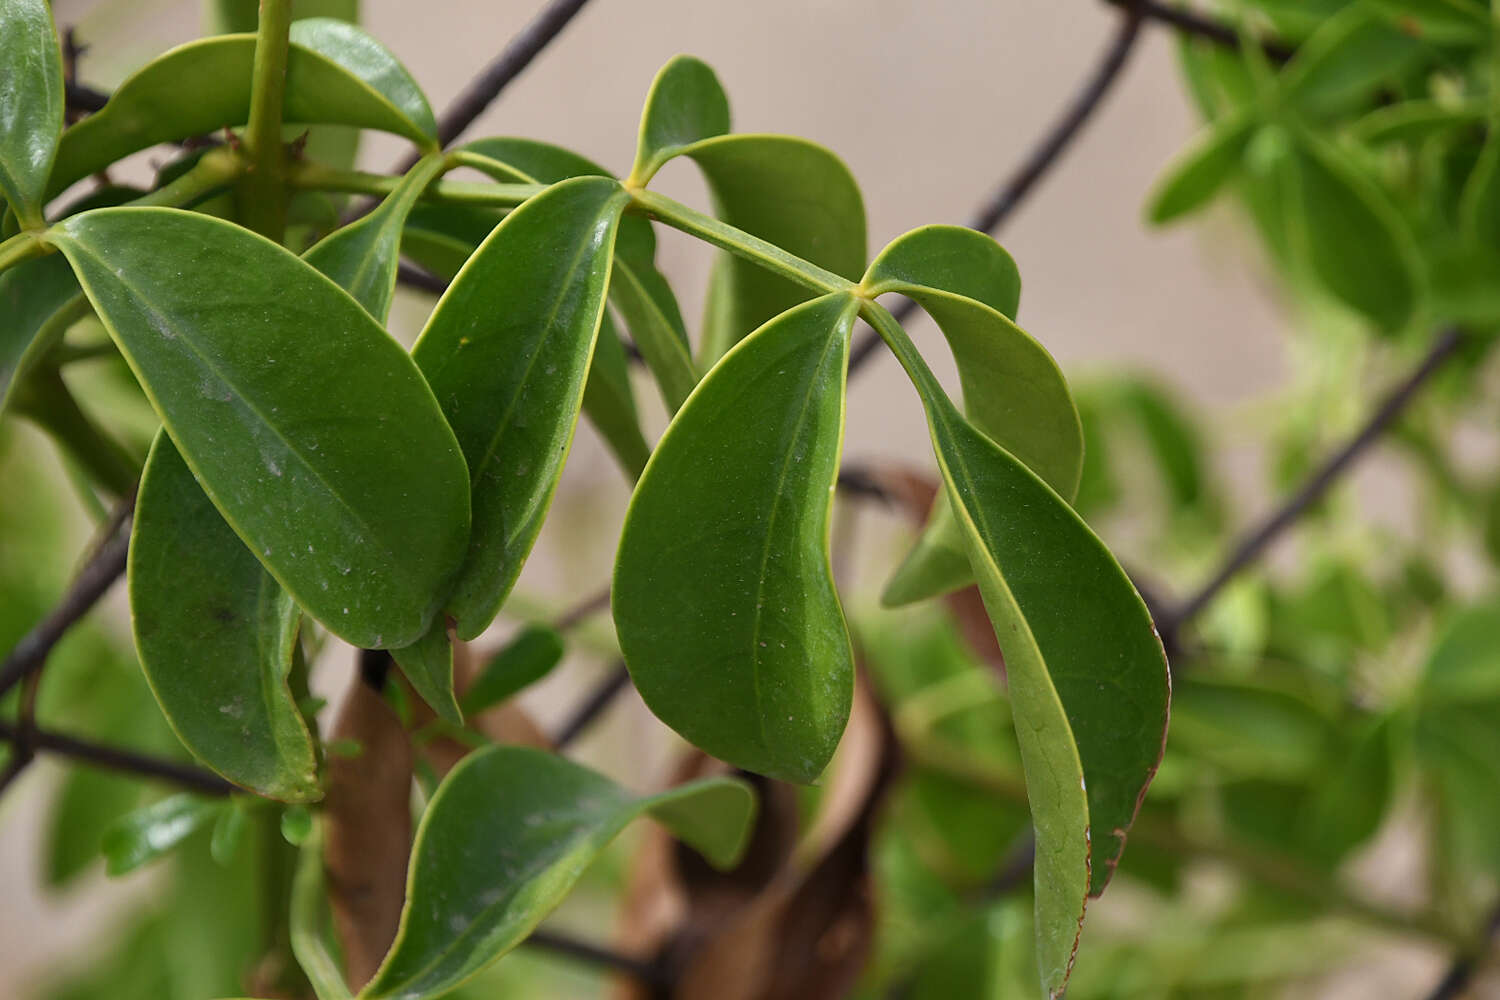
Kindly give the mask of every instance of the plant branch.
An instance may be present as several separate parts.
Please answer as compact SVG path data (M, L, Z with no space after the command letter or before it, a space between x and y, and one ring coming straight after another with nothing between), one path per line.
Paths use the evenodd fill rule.
M1486 951L1500 932L1500 904L1492 911L1483 930L1482 939L1478 953L1463 951L1454 959L1444 976L1427 996L1425 1000L1457 1000L1464 995L1469 988L1485 951Z
M554 748L560 751L575 741L630 684L630 676L623 660L619 660L611 668L608 674L600 680L587 698L559 727L552 741Z
M383 197L393 192L402 180L400 176L339 169L309 161L303 161L291 166L286 180L295 188L362 194ZM427 185L420 198L426 200L497 207L515 207L546 188L544 184L507 184L483 182L460 182L441 180Z
M442 113L438 123L438 138L445 147L464 132L499 95L561 32L589 0L550 0L507 44L500 54L481 71Z
M1124 2L1126 10L1115 35L1088 79L1062 113L1020 165L975 212L966 224L970 228L993 235L1057 162L1103 102L1120 75L1138 41L1142 17L1141 7L1138 3ZM848 368L851 377L871 359L880 341L876 332L866 329L851 351ZM905 299L893 312L898 322L905 322L917 308L914 302Z
M204 769L120 748L97 743L41 728L32 728L29 741L33 749L50 753L102 768L159 780L208 795L229 795L235 787L215 774ZM0 720L0 740L14 743L19 737L18 727L11 722Z
M1325 460L1297 491L1240 540L1212 576L1176 609L1165 614L1157 624L1164 637L1175 634L1183 625L1198 615L1238 573L1258 560L1270 544L1314 505L1352 464L1369 449L1401 414L1424 386L1462 346L1465 338L1460 330L1450 327L1439 334L1415 369L1390 390L1363 426L1339 449Z
M0 242L0 272L25 261L52 252L52 248L38 239L36 233L24 231Z
M639 188L631 190L633 206L658 221L743 258L819 293L852 292L858 286L847 279L790 253L778 246L657 193Z
M1240 36L1235 27L1184 7L1171 6L1152 0L1105 0L1109 5L1125 8L1135 7L1145 19L1175 28L1180 33L1205 40L1232 49L1240 44ZM1284 63L1290 60L1296 51L1292 47L1273 39L1262 39L1259 43L1269 59L1277 63Z
M282 181L285 153L281 134L291 18L291 0L261 0L252 75L249 115L243 139L246 168L240 191L240 214L247 227L273 240L280 241L285 225L287 195Z
M78 572L63 599L44 619L20 640L0 665L0 697L41 667L52 650L72 625L82 618L125 571L129 541L129 523L133 514L135 496L132 489L114 510L102 540Z

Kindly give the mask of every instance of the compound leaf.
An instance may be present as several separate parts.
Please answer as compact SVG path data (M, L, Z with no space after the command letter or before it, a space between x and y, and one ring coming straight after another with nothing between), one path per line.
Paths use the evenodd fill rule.
M584 382L603 314L617 224L628 198L617 182L606 178L584 177L560 182L515 209L491 234L450 284L413 349L413 356L426 376L468 460L472 484L473 526L468 555L447 610L456 618L459 638L472 639L487 627L513 585L539 531L571 442L583 394Z
M669 426L640 481L627 514L615 568L612 604L621 647L637 689L654 713L695 745L743 768L786 780L810 782L826 768L846 724L852 697L853 667L848 635L829 567L828 524L841 443L848 341L856 307L851 297L833 294L795 308L747 338L708 374Z
M119 208L88 211L54 226L48 236L67 256L94 307L140 381L182 456L216 506L265 567L303 607L344 640L368 648L400 647L426 633L463 558L468 525L468 481L461 452L412 359L352 298L287 250L227 222L173 209Z
M448 775L422 816L408 876L407 898L396 940L379 971L360 994L363 999L438 997L481 971L521 942L562 899L587 866L632 819L647 813L718 866L732 866L743 850L756 803L747 785L731 779L713 779L684 785L655 796L636 797L595 772L529 747L495 746L471 754Z

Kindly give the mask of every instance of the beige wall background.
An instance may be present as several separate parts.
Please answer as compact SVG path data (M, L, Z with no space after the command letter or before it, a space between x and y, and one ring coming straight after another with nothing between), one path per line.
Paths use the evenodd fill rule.
M932 222L960 222L1023 157L1089 72L1114 30L1117 13L1096 0L595 0L470 131L470 137L516 133L564 144L623 172L631 161L640 104L658 66L680 51L700 56L717 69L733 103L737 130L795 133L824 143L845 158L864 187L872 253L909 228ZM1172 38L1150 25L1122 79L1082 138L1012 220L1000 239L1019 261L1024 280L1021 319L1072 374L1121 365L1152 371L1232 430L1237 407L1274 389L1285 376L1284 321L1257 271L1254 252L1225 212L1170 234L1146 232L1139 207L1154 176L1196 125L1176 79ZM5 804L0 847L0 996L26 995L23 985L76 950L78 937L109 925L114 901L150 893L150 873L105 887L101 875L64 900L42 897L32 877L40 817L59 770L37 766ZM439 110L535 11L539 0L364 1L364 23L405 61ZM626 490L610 459L583 426L550 522L519 589L563 602L599 588L606 579ZM91 47L81 63L83 82L110 88L144 60L201 32L196 0L54 0L57 17ZM883 355L850 388L846 450L849 459L902 458L930 466L925 427L915 398L893 360ZM664 231L660 255L693 327L711 255L702 246ZM534 709L545 721L559 718L598 665L579 662L534 695ZM662 738L659 728L639 706L615 716L594 744ZM705 206L702 186L686 164L666 170L659 184L674 196ZM387 170L404 152L396 140L373 136L362 152L363 167ZM925 323L914 332L949 385L957 385L938 334ZM397 335L414 335L430 303L412 297L398 305ZM1247 482L1258 478L1230 448L1225 459ZM348 667L337 663L323 683L339 691Z

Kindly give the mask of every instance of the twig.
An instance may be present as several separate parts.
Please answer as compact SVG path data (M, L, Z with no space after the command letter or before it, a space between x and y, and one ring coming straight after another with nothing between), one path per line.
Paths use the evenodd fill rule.
M1086 83L1016 171L1006 179L966 223L971 229L993 234L1056 163L1109 93L1138 41L1143 12L1138 4L1125 2L1126 11L1113 39ZM851 376L870 360L880 342L879 336L871 329L862 331L860 343L852 349L848 367ZM897 321L905 321L915 309L915 304L908 299L893 311Z
M65 92L66 106L69 111L84 113L94 113L103 109L110 97L108 93L81 84L71 83L65 83Z
M630 975L647 985L659 989L665 988L670 985L660 969L650 963L636 959L566 935L539 928L524 940L524 945L579 959L586 962L607 967Z
M1145 19L1173 27L1182 33L1227 47L1238 47L1240 35L1233 26L1183 7L1168 6L1155 0L1142 0L1136 5ZM1290 60L1296 51L1292 47L1273 39L1261 39L1259 44L1269 59L1277 63L1284 63ZM1132 6L1132 0L1105 0L1109 5L1128 8Z
M1259 558L1272 541L1297 520L1334 484L1342 473L1373 444L1401 413L1425 384L1462 345L1465 338L1459 329L1449 328L1439 334L1418 366L1388 393L1364 425L1347 443L1327 459L1297 491L1240 541L1210 579L1173 611L1162 616L1158 626L1164 636L1174 633L1203 610L1231 579Z
M162 780L190 790L212 795L228 795L234 790L231 784L207 770L139 753L126 749L104 745L36 727L30 734L31 745L35 750L48 752L102 768ZM18 727L7 721L0 721L0 740L13 743L19 738Z
M575 627L594 615L609 609L610 605L611 591L609 586L605 586L595 593L584 598L575 605L562 613L554 621L551 627L558 632L565 632Z
M401 285L439 296L445 293L449 284L447 280L424 269L404 261L398 262L397 280Z
M115 508L101 541L75 577L68 591L56 607L35 627L18 642L0 665L0 696L4 694L27 676L40 668L56 644L70 628L90 610L110 587L125 572L129 542L129 522L133 513L135 496L133 489Z
M618 695L630 685L630 676L622 659L616 663L610 671L596 686L589 696L559 728L552 741L555 748L560 751L573 742L595 721Z
M438 140L446 147L467 128L563 29L589 0L550 0L533 19L512 38L498 56L479 73L441 115L438 124ZM399 172L404 174L417 160L414 156Z
M1455 958L1442 979L1427 996L1426 1000L1457 1000L1466 993L1480 964L1481 955L1464 953ZM1483 935L1483 943L1486 948L1500 932L1500 905L1497 905L1488 918Z

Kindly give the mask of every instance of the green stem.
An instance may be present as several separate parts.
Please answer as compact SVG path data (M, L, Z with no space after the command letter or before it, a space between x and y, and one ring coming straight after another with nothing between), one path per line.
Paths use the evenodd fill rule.
M287 180L295 188L360 194L381 197L392 193L401 182L402 177L339 169L315 162L305 161L291 166ZM437 181L428 185L422 196L423 200L497 207L515 207L545 189L545 185L534 184Z
M446 155L450 167L467 167L480 171L502 183L527 182L534 180L527 175L513 167L493 158L468 150L455 150Z
M632 188L631 193L634 207L663 223L750 261L818 293L856 292L858 287L854 282L800 258L766 241L654 192Z
M0 242L0 272L27 260L51 253L53 249L38 239L36 233L27 230Z
M248 122L242 138L245 171L238 194L241 219L248 228L279 242L285 229L287 194L284 182L285 153L281 133L289 43L289 32L292 16L290 0L261 0L252 76L251 97Z
M231 184L245 173L245 163L228 149L214 149L204 154L194 166L166 185L130 202L130 206L188 207Z

